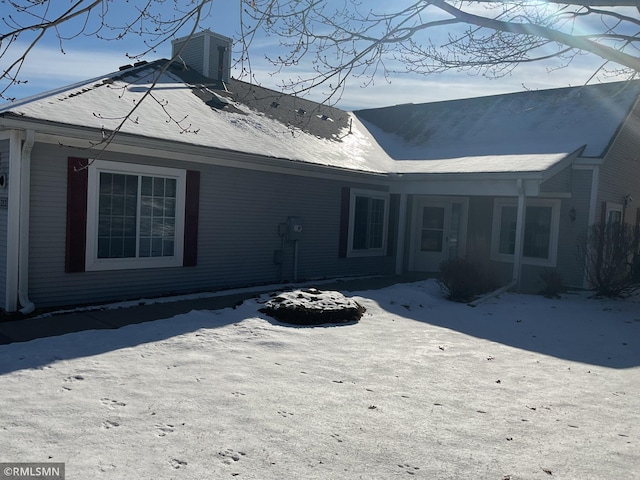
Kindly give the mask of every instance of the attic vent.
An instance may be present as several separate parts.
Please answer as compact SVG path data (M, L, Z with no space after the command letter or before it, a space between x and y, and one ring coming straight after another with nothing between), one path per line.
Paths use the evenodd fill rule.
M138 67L144 65L146 65L148 62L144 60L140 61L139 61L135 63L134 62L134 67Z
M124 65L119 67L119 71L127 70L128 69L132 68L132 65L128 64L126 65Z
M333 122L333 119L326 115L327 114L323 114L321 115L317 115L318 118L324 121L328 121Z
M270 104L271 108L278 108L280 104L278 102L274 101Z
M303 108L299 108L297 111L297 114L301 115L305 115L306 113L306 112Z

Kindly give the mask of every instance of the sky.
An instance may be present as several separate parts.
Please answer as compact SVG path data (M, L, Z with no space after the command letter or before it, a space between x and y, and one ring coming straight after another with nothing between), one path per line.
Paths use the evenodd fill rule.
M581 56L567 68L556 70L550 69L554 65L537 63L521 66L504 78L494 79L468 73L455 71L427 76L404 74L393 74L386 78L378 76L370 86L363 87L363 79L351 78L337 106L348 110L408 103L415 103L471 97L519 91L527 89L540 89L580 85L586 82L599 63L593 57ZM29 54L21 72L21 77L26 83L12 87L5 95L20 98L116 71L119 66L132 63L127 54L136 54L145 49L139 36L133 35L118 41L101 41L95 36L79 36L66 41L62 44L52 35L46 35ZM273 69L265 59L265 55L273 52L274 38L258 38L253 44L251 54L252 70L255 80L264 86L278 89L281 82L310 72L311 64L302 64L286 69L278 75L274 75ZM216 0L202 26L232 38L238 38L239 26L239 2ZM166 43L143 58L147 60L171 57L171 45ZM322 102L327 92L320 88L313 91L310 98ZM0 58L0 67L6 68L11 50ZM385 0L372 0L368 3L372 8L387 4ZM20 42L11 47L13 52L23 50L27 44ZM166 2L166 13L171 13L172 2ZM329 3L341 4L340 0L328 0ZM187 34L189 29L183 29L180 34Z

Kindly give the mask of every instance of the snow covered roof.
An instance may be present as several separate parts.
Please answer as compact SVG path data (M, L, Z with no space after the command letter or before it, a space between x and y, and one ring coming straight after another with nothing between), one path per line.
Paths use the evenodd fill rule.
M605 151L640 94L640 81L633 81L518 93L422 104L411 104L357 111L356 113L387 153L396 160L421 160L438 161L472 157L499 158L508 163L513 158L529 157L534 159L556 154L568 154L584 147L582 157L601 157Z
M364 129L350 129L351 113L235 80L225 86L175 63L163 72L168 60L158 60L12 103L0 106L0 116L93 129L99 132L115 130L126 115L135 107L130 119L124 122L120 132L144 137L281 159L380 173L386 170L379 165L388 159L381 149L377 149ZM141 101L155 81L155 86L147 98Z
M168 60L158 60L15 102L0 106L0 127L3 117L103 131L115 130L134 106L133 116L122 125L121 133L191 145L281 159L375 173L473 173L538 172L544 171L584 146L583 156L599 156L604 152L640 92L640 82L605 84L585 87L532 92L417 105L405 105L360 111L352 113L236 80L224 85L174 63L164 72ZM147 98L141 101L155 81L155 86Z

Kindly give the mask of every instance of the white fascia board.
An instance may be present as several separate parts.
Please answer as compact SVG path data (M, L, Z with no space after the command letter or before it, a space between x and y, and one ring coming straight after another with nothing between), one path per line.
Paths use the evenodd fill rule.
M576 170L590 170L596 167L601 166L604 162L604 158L578 158L572 163L572 168Z
M470 175L457 175L449 177L439 176L437 178L409 179L405 177L401 180L393 183L390 192L404 194L439 195L468 196L504 196L513 197L518 196L517 179L523 179L525 186L526 195L531 197L540 195L539 187L541 180L537 178L529 178L521 174L507 177L493 176L478 176Z

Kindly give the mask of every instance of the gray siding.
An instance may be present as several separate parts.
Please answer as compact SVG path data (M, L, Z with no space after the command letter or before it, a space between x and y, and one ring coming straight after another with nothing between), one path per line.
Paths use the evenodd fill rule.
M570 166L563 169L552 177L547 180L540 185L540 191L547 193L551 192L554 193L567 193L571 191L572 177L572 170Z
M0 207L0 309L6 309L6 297L7 253L7 224L8 210L3 203ZM9 167L9 156L10 144L9 140L0 140L0 174L6 174L8 179ZM6 202L8 193L7 188L0 188L0 202Z
M584 261L582 257L582 252L585 245L588 228L588 220L593 174L591 170L572 170L572 180L571 198L563 199L560 217L560 222L557 269L567 286L582 288L584 280ZM570 212L573 207L577 216L574 222L570 220Z
M77 156L79 152L58 148L48 149L38 144L33 150L30 286L30 298L39 306L54 306L104 301L269 283L293 279L294 244L285 241L283 266L273 263L274 252L282 247L277 227L292 215L304 218L304 238L299 242L298 261L298 279L352 275L393 273L394 257L339 258L339 241L341 194L343 186L367 188L367 185L349 185L344 182L197 164L176 164L143 157L128 156L127 162L184 168L201 171L198 253L197 267L73 273L64 273L64 259L66 227L66 156ZM126 158L106 155L105 160L122 161Z
M188 48L184 48L180 55L185 64L201 73L203 72L204 46L205 36L199 35L201 36L195 36L189 40L189 44ZM173 52L178 52L188 42L183 41L181 42L176 42L173 46Z
M630 194L634 200L631 206L631 211L626 213L626 220L631 223L635 223L635 212L640 203L640 120L638 116L640 112L640 108L636 108L636 111L632 113L606 156L600 171L599 193L596 217L597 222L601 217L602 202L608 202L621 204L625 195Z

